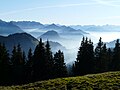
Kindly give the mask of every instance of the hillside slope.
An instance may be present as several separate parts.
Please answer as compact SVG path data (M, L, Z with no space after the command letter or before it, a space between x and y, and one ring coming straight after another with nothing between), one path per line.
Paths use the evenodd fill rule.
M7 35L17 33L22 33L24 31L22 30L17 26L15 25L11 22L7 22L0 20L0 35Z
M33 90L82 90L80 89L84 90L82 89L87 90L99 90L97 89L102 90L100 89L108 90L108 89L112 90L116 90L120 89L120 71L118 72L110 72L99 74L93 74L82 76L74 77L64 78L60 78L46 81L42 81L33 83L31 83L24 85L18 86L20 85L16 86L6 86L8 87L1 86L0 89L3 90L16 90L20 89L24 90L22 89Z

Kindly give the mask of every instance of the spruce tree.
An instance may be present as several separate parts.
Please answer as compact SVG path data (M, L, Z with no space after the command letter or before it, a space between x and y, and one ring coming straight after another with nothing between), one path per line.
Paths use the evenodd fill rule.
M99 72L104 72L108 71L109 67L109 63L110 61L109 60L108 51L106 47L106 44L104 44L101 51L101 59L99 63L101 64L99 68L101 68L99 70L101 71Z
M117 39L114 50L113 55L112 66L112 70L118 71L119 69L120 71L120 46L119 39Z
M0 84L8 83L8 80L10 80L10 74L9 61L9 54L5 46L5 45L0 43L0 82L1 80Z
M108 59L108 71L111 71L112 69L112 64L113 66L112 62L113 58L113 53L111 49L109 47L107 52L109 53L107 53Z
M33 59L32 49L30 48L28 52L28 58L27 56L28 59L27 64L30 66L32 66L33 62L32 57Z
M53 78L54 78L54 74L53 76L54 72L53 71L54 67L54 63L52 53L48 39L46 45L45 44L46 49L45 56L46 54L45 58L46 56L45 60L46 58L46 65L45 63L46 67L45 65L46 69L46 79Z
M81 45L79 49L75 63L75 67L74 65L75 69L74 68L75 72L75 75L84 75L89 73L93 73L94 67L94 57L93 44L90 39L89 42L87 38L85 40L84 36L82 42L81 40Z
M32 75L33 69L32 65L33 67L33 58L32 49L30 48L28 52L27 61L25 65L25 74L26 82L28 82L32 81L32 77L33 73Z
M59 78L57 77L63 77L67 76L67 70L64 60L64 56L63 52L61 52L60 50L54 54L54 58L55 64L54 65L55 73L55 77Z
M13 80L15 81L12 81L16 83L20 83L24 82L24 71L25 57L25 53L23 54L20 44L18 44L17 47L15 45L12 52L11 63L12 61L12 66L13 70L12 68L13 74Z
M46 62L45 58L46 60L45 53L45 47L43 41L42 43L42 39L40 39L39 43L36 47L34 52L33 61L33 77L35 81L38 80L44 80L45 78L46 70L46 66L45 68L46 64L45 66Z
M16 65L16 60L17 62L16 58L17 60L17 50L16 46L14 46L12 52L12 54L11 61L13 65Z
M95 49L95 64L96 62L95 66L96 64L95 68L96 70L94 71L99 72L103 72L102 69L102 62L103 64L102 60L103 62L102 57L102 48L104 44L103 45L102 38L100 37L99 41Z

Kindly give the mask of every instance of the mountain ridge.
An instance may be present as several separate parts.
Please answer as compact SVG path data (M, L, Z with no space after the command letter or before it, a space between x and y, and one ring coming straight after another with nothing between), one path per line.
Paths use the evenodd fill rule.
M7 35L15 33L22 33L23 31L24 30L20 29L21 28L15 25L11 22L7 22L0 20L0 35L4 35L3 34Z

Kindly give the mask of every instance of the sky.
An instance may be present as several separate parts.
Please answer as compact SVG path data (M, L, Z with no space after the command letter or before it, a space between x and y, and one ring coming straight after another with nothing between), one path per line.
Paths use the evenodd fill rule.
M44 24L48 24L52 23L66 25L103 25L107 24L114 25L120 25L120 0L0 0L0 19L4 20L5 21L36 21Z

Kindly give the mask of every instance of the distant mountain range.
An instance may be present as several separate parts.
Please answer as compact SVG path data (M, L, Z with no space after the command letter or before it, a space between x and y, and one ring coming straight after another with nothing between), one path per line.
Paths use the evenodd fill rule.
M75 34L80 35L87 34L89 34L85 32L79 29L80 30L76 30L68 26L64 26L53 24L44 25L38 22L31 21L33 22L29 21L22 21L14 22L16 21L11 21L12 23L18 26L26 32L28 31L25 29L37 29L37 31L35 31L35 30L30 33L45 31L44 32L53 30L59 32L57 33L66 34L72 34L70 35Z
M32 21L21 21L15 22L17 21L11 21L13 24L18 26L22 29L29 29L40 28L44 28L44 25L38 22Z
M69 27L76 29L76 30L80 29L84 31L90 31L103 32L112 32L110 31L115 32L116 30L116 32L120 31L120 26L114 25L100 25L102 26L98 25L82 25L84 26L80 25L72 25Z
M16 34L12 34L8 36L0 36L0 43L4 43L7 49L8 51L9 49L10 54L13 49L13 47L18 45L19 43L21 46L21 47L26 53L26 55L30 47L33 51L34 50L36 46L39 42L38 40L29 34L25 33L14 33ZM60 49L61 50L65 49L65 47L64 47L59 43L50 41L50 44L53 51L56 51Z
M59 26L55 24L51 24L44 27L45 30L53 30L59 32L57 33L68 34L77 34L82 35L81 30L76 30L68 26Z
M0 35L7 35L15 33L20 33L24 31L21 29L19 29L21 28L15 25L11 22L7 22L0 20Z

